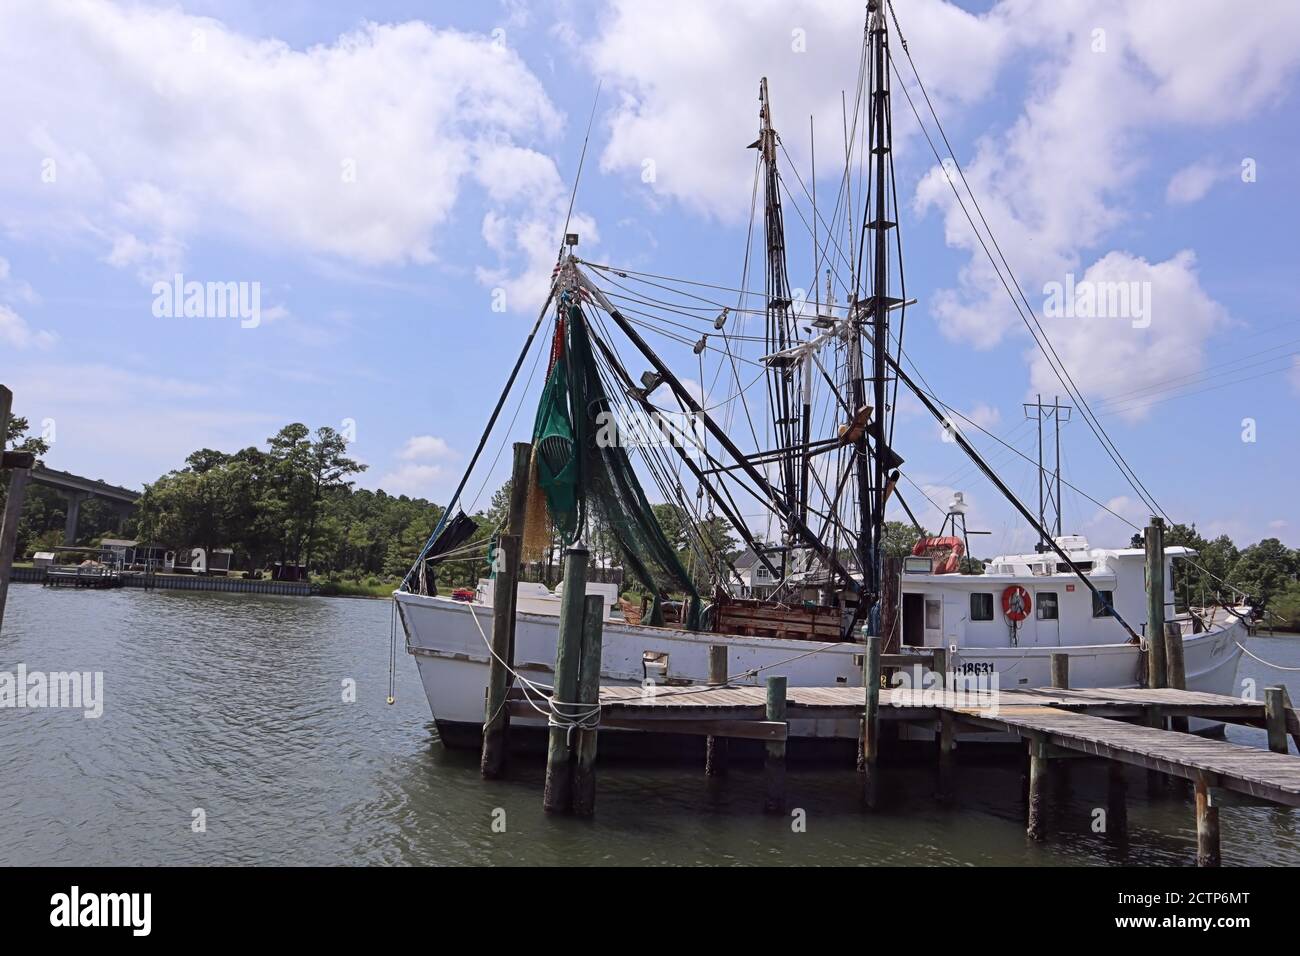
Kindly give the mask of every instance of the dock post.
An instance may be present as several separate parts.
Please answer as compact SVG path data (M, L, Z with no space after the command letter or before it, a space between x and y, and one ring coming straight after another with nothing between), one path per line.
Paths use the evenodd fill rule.
M498 543L500 560L494 583L492 649L493 653L489 661L489 676L481 759L481 775L490 779L499 777L503 771L508 748L509 718L507 695L513 683L510 672L514 664L518 580L522 556L522 539L526 509L528 480L532 445L528 443L515 443L507 528Z
M543 801L543 810L549 813L569 812L572 808L572 752L569 728L562 720L571 714L578 689L588 556L588 550L579 543L567 549L564 566L564 584L559 617L557 649Z
M605 606L603 595L587 595L584 611L579 686L577 698L583 711L594 711L599 706L599 698L603 621ZM573 807L575 815L583 817L594 816L596 789L595 763L597 751L597 715L577 730L576 760L573 777Z
M952 713L944 707L939 710L937 742L938 746L938 785L936 795L941 802L951 798L954 739L954 723ZM938 647L934 649L931 671L937 675L939 687L945 690L945 702L949 686L948 675L948 656L946 648Z
M767 741L764 771L766 795L765 810L771 813L783 813L786 805L785 785L786 769L786 741ZM766 720L770 722L786 722L786 703L787 681L786 676L769 676L767 680L766 709Z
M881 662L881 637L868 635L863 660L863 677L865 696L863 723L861 735L862 743L864 782L864 802L867 808L876 809L878 792L878 770L877 766L880 734L878 717Z
M4 452L12 403L12 391L0 384L0 455L6 459L11 470L4 511L0 519L0 628L2 626L15 549L19 523L21 518L26 490L33 461L30 453Z
M1288 737L1286 723L1286 708L1285 689L1279 685L1264 689L1268 746L1270 750L1276 753L1288 753Z
M1106 832L1109 837L1122 842L1127 836L1127 781L1125 773L1125 766L1120 761L1108 761L1107 807Z
M1165 638L1167 686L1179 690L1186 690L1186 680L1184 650L1185 650L1181 624L1175 621L1165 622ZM1170 717L1170 728L1175 731L1185 733L1189 732L1189 719L1184 716Z
M705 771L707 776L721 776L727 773L728 743L727 738L710 735L706 740L706 767ZM711 645L708 650L708 685L713 686L724 686L728 680L728 648L724 645Z
M1056 689L1069 689L1069 655L1065 652L1051 652L1050 660L1052 687Z
M1027 822L1027 833L1031 840L1042 842L1046 835L1046 792L1049 778L1048 745L1042 738L1035 736L1028 741L1030 762Z
M493 590L493 621L480 770L483 777L493 779L501 776L505 763L509 716L506 696L512 684L510 651L515 623L515 611L518 571L522 539L519 535L507 534L498 539L497 571Z
M1145 634L1148 647L1148 687L1159 688L1166 686L1167 672L1164 618L1165 603L1164 558L1164 524L1161 518L1152 516L1145 532L1147 601L1147 624Z
M1217 867L1221 865L1219 815L1217 806L1212 803L1209 781L1204 774L1199 774L1195 783L1196 824L1197 834L1197 865L1201 867Z

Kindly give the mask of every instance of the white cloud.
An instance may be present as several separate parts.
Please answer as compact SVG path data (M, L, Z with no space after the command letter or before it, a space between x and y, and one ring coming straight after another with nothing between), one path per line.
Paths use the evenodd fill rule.
M1209 160L1201 160L1177 171L1171 178L1166 189L1166 200L1172 204L1188 204L1196 202L1203 198L1215 183L1228 177L1233 172L1222 163Z
M1103 242L1109 231L1130 217L1136 207L1130 191L1136 174L1143 168L1151 135L1181 126L1197 128L1242 117L1275 99L1300 61L1300 49L1288 39L1300 29L1300 7L1286 1L1264 4L1250 16L1224 17L1216 0L1187 0L1174 23L1159 4L1063 2L1049 4L1006 0L996 9L1011 41L1035 59L1034 81L1022 115L1006 132L980 141L973 158L958 157L994 233L1023 287L1031 291L1080 267L1082 252ZM956 288L939 292L933 309L949 337L988 348L1020 323L941 171L936 167L923 179L916 193L916 207L944 211L946 242L971 254ZM1104 30L1105 51L1095 50L1095 30Z
M36 348L41 349L49 348L57 341L54 333L44 330L33 330L23 318L7 306L0 304L0 341L18 349Z
M808 117L812 113L826 157L843 151L841 90L854 85L864 27L864 6L835 0L711 0L669 0L652 4L633 0L613 0L595 38L579 48L618 100L607 120L611 137L601 156L602 169L624 174L651 197L672 199L705 214L736 222L748 213L756 153L744 148L757 138L759 77L769 77L774 124L795 161L805 165L808 155ZM1005 52L1002 30L988 17L978 17L940 0L909 0L903 15L907 37L929 68L931 93L943 102L974 100L986 93ZM647 160L653 164L653 182L646 182ZM800 30L806 52L795 52ZM900 123L897 136L908 135Z
M438 255L439 235L466 184L478 183L503 215L551 221L557 177L553 161L532 145L556 139L563 120L536 77L510 47L483 36L411 22L394 25L366 23L332 43L297 50L280 41L243 35L212 19L144 5L121 6L102 0L63 3L9 3L0 8L0 106L11 134L0 140L0 181L11 222L30 232L41 227L97 239L109 264L138 270L143 278L176 271L192 236L228 237L371 265L429 262ZM48 159L53 161L54 182L42 181Z
M459 456L443 438L427 435L410 437L398 455L400 459L407 461L433 460L440 459L453 459Z
M1112 283L1137 283L1138 290L1149 290L1142 315L1099 318L1043 318L1043 324L1062 363L1084 394L1105 396L1107 401L1093 407L1101 415L1113 413L1132 421L1145 418L1153 402L1163 397L1156 388L1143 389L1143 373L1155 369L1159 380L1181 380L1203 368L1208 337L1229 325L1227 310L1211 298L1199 284L1194 253L1185 250L1162 262L1153 264L1124 252L1111 252L1091 266L1080 280L1100 289ZM1026 353L1031 368L1029 392L1050 392L1061 387L1044 354L1035 348Z
M409 463L383 474L376 483L377 487L392 495L407 495L413 497L431 498L435 495L441 484L448 476L448 471L442 465L430 465Z

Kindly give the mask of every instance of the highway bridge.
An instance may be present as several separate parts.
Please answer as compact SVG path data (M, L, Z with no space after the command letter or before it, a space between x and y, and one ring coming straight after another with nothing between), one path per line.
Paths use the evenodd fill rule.
M85 499L94 497L109 502L117 513L124 517L132 513L142 493L131 489L49 468L38 463L31 472L31 482L52 488L60 492L67 500L64 540L65 545L75 545L80 505Z

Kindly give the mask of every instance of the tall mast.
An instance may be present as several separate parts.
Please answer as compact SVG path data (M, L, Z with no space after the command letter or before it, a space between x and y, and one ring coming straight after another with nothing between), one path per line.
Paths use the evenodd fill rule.
M765 76L760 83L760 128L758 140L752 145L759 149L764 172L766 259L765 293L766 297L766 343L769 353L785 352L795 341L798 334L791 311L792 301L787 269L783 217L777 159L778 138L771 121L771 107L767 80ZM793 382L797 370L793 363L777 361L768 363L768 394L774 429L774 448L785 450L776 463L780 471L779 484L787 511L799 512L802 521L800 473L796 463L801 432ZM787 523L785 545L790 544L791 530Z
M862 254L870 253L870 296L855 298L850 368L853 403L858 410L867 404L865 365L862 346L862 324L870 320L872 411L869 429L875 454L864 435L854 442L860 522L857 550L864 581L857 614L859 618L870 610L881 590L880 548L886 500L888 427L893 412L887 406L887 387L890 370L890 341L889 314L902 300L889 295L889 245L896 223L888 217L893 190L892 150L892 121L889 94L889 48L884 4L871 0L868 5L868 31L871 86L869 102L870 142L868 177L871 193L864 216Z

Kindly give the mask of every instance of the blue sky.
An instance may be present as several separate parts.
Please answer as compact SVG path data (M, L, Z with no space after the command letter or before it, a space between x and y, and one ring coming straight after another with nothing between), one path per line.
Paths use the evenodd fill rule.
M583 252L593 260L735 287L744 255L760 75L771 78L775 122L797 167L808 176L808 115L816 117L819 197L835 193L841 90L853 87L862 11L841 3L341 3L112 2L7 3L0 17L0 101L10 133L0 148L0 378L16 391L16 410L54 435L49 465L139 487L204 445L231 450L260 442L286 421L355 427L354 454L370 466L360 484L444 500L456 481L544 294L595 88L603 84L576 211ZM968 4L899 0L898 20L974 191L1058 351L1123 453L1170 516L1245 542L1271 535L1300 546L1294 475L1300 467L1300 330L1296 284L1298 12L1284 1L1224 19L1220 2L1013 2ZM1019 404L1037 391L1059 392L979 251L902 97L895 95L897 169L911 309L904 346L943 398L1031 455L1035 445ZM902 405L897 442L910 476L942 504L959 487L973 503L971 526L993 531L987 551L1030 541L1021 525L915 405ZM260 283L262 321L155 316L152 282L179 272L192 281ZM1149 283L1148 319L1045 317L1044 285L1073 279ZM1080 421L1064 430L1066 478L1139 525L1147 513ZM1129 529L1067 490L1064 525L1104 544L1124 541ZM1038 492L1032 467L1008 452L995 452L1010 485L1031 500ZM791 227L791 274L807 286L812 245ZM502 467L471 480L467 504L504 478ZM532 414L528 396L514 436L525 437Z

